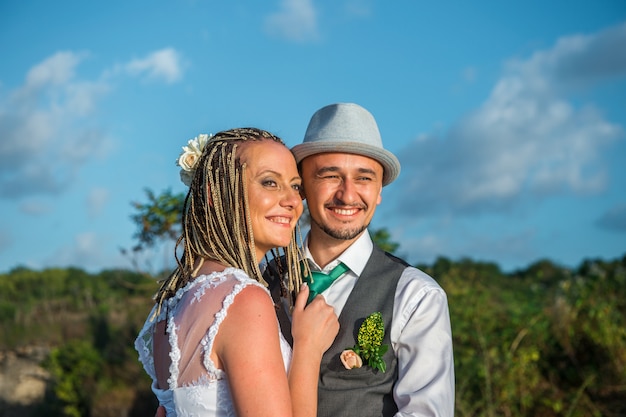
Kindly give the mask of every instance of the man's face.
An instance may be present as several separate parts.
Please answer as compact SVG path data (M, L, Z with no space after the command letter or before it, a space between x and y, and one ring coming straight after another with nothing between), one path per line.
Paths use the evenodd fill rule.
M311 218L311 231L313 236L320 231L333 238L340 240L352 240L358 237L368 226L374 214L376 207L381 201L383 170L382 165L372 158L358 155L343 153L325 153L309 156L301 161L301 173L303 181L303 186Z

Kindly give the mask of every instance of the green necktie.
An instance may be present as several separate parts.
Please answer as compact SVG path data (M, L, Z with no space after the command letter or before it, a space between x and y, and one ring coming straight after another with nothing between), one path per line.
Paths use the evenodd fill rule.
M331 270L329 274L316 271L311 271L312 277L313 279L309 276L304 277L304 281L308 284L310 291L308 302L311 302L315 296L321 293L331 285L333 281L349 270L349 269L344 263L340 263Z

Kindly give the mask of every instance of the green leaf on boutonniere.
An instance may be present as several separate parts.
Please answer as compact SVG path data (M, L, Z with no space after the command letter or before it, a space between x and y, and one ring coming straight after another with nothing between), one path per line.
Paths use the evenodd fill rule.
M368 316L362 324L359 329L357 337L357 345L349 349L357 353L367 365L382 372L386 372L386 364L383 359L383 355L387 352L389 346L382 344L384 336L384 325L381 312L376 312Z

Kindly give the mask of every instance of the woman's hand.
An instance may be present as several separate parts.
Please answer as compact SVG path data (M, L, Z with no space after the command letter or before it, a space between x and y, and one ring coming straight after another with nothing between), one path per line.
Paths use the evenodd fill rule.
M306 304L309 293L309 288L305 283L300 291L296 299L292 315L292 334L294 341L294 345L305 350L312 355L319 355L320 360L323 354L332 344L339 330L339 324L338 319L332 307L328 305L322 295L316 296L308 306Z

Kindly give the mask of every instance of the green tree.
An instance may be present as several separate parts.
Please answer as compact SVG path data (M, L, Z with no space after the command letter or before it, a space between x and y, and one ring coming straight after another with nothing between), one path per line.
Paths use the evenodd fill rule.
M379 247L385 251L394 254L399 247L399 243L391 241L391 236L389 232L386 228L381 228L379 229L371 230L370 233L373 240Z
M53 349L44 364L53 377L53 391L56 398L56 406L62 416L73 417L89 416L92 402L97 395L97 380L103 369L103 362L99 353L88 341L80 340L73 340L59 347Z
M183 193L173 194L170 188L155 196L154 192L146 188L145 192L148 199L147 203L132 202L132 206L138 211L130 217L138 227L138 229L134 236L138 240L138 244L132 250L140 250L146 247L151 247L160 241L177 239L180 233L181 216L185 197Z
M181 232L181 220L185 197L185 193L173 193L169 188L157 195L151 190L146 187L145 191L148 202L144 203L136 202L130 203L136 211L130 216L137 228L134 237L137 243L131 249L121 248L120 250L123 255L127 256L136 270L146 270L138 265L140 256L146 249L162 245L167 249L167 244L176 241ZM170 258L166 255L164 258L166 270ZM148 260L148 264L152 263Z

